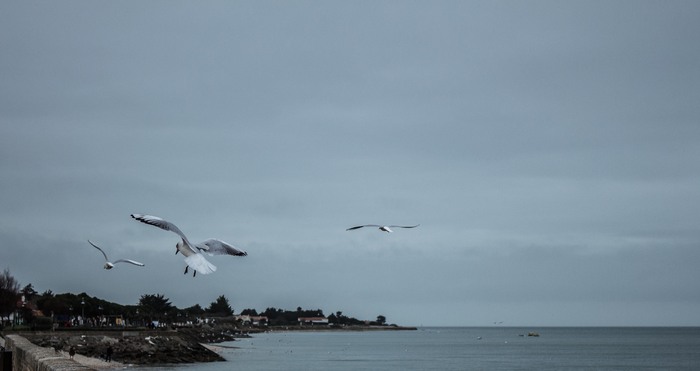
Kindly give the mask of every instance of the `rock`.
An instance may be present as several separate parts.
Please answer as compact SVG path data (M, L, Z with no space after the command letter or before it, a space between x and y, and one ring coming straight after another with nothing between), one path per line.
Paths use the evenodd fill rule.
M80 333L75 331L65 332L56 332L48 334L40 334L26 333L21 335L38 346L68 349L73 345L77 353L84 356L104 359L108 347L112 345L113 351L112 360L126 364L169 364L202 362L225 361L220 355L199 344L211 341L208 340L221 337L207 334L201 338L189 331L155 330L157 331L141 331L136 334L130 332L126 337L124 331L115 331L95 333L90 332ZM227 337L225 341L230 341L234 339Z

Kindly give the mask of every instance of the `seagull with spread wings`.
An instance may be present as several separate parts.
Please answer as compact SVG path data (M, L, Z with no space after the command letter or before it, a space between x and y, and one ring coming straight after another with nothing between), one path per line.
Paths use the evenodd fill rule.
M346 229L347 231L359 229L365 227L377 227L379 230L390 233L393 232L391 228L414 228L419 226L419 224L417 225L410 226L390 225L388 226L384 225L368 224L366 225L362 225L356 226Z
M114 264L122 262L128 263L139 266L144 266L144 264L133 260L127 259L120 259L110 263L109 259L104 251L99 247L92 242L93 241L88 240L88 242L102 253L104 257L106 262L104 266L104 269L109 270L113 268Z
M200 252L205 252L210 255L222 255L245 256L248 254L244 251L240 250L225 242L217 239L209 239L200 243L192 244L177 226L161 218L155 216L140 214L131 214L131 217L141 222L169 231L176 233L183 240L176 244L176 254L179 252L184 255L187 266L184 271L185 275L190 267L194 270L193 277L199 272L201 274L209 274L214 272L217 268L207 260Z

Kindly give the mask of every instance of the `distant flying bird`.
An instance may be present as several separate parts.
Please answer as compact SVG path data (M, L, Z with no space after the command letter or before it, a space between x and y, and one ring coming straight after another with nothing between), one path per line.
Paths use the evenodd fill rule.
M346 231L354 230L359 229L365 227L377 227L379 230L390 233L393 232L390 228L414 228L419 226L419 224L417 225L409 226L391 225L387 226L383 225L367 224L369 225L361 225L353 227L346 229Z
M110 263L109 259L104 251L99 247L92 242L93 241L88 240L88 242L102 253L106 261L105 266L104 264L104 269L109 270L113 268L114 264L122 262L128 263L139 266L144 266L144 264L133 260L127 259L120 259Z
M175 225L161 218L155 216L140 214L131 214L131 217L141 222L175 233L181 237L182 241L176 244L176 255L179 251L184 255L187 266L184 271L185 275L190 267L194 269L193 278L197 273L206 274L213 273L217 268L207 260L199 251L203 251L211 255L223 255L246 256L247 252L239 250L233 246L223 241L216 239L209 239L203 242L195 244L190 243L182 231Z

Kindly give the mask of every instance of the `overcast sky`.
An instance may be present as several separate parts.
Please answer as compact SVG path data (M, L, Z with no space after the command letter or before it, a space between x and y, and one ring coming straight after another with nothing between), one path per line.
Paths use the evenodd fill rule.
M22 286L31 283L37 291L84 293L123 304L137 304L142 294L163 294L179 307L206 306L224 294L236 312L246 308L320 309L368 320L384 314L388 322L406 325L562 325L700 325L700 43L700 3L694 1L336 1L1 1L0 5L0 269L8 268ZM183 256L174 254L177 235L131 220L130 213L153 214L175 223L194 243L215 236L249 252L247 257L207 257L219 269L212 275L185 276ZM128 258L146 263L144 268L121 264L111 271L102 270L103 258L86 240L100 244L113 259ZM349 226L368 224L421 224L418 228L385 233L367 228L346 232Z

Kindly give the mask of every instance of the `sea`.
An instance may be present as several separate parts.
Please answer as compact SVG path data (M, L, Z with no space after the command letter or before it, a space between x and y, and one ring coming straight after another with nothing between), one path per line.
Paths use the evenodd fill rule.
M535 328L494 326L490 327L420 327L414 331L357 331L273 332L256 334L249 338L218 344L220 353L227 361L221 362L155 367L139 367L140 370L173 370L202 371L225 370L435 370L700 370L700 327L545 327Z

